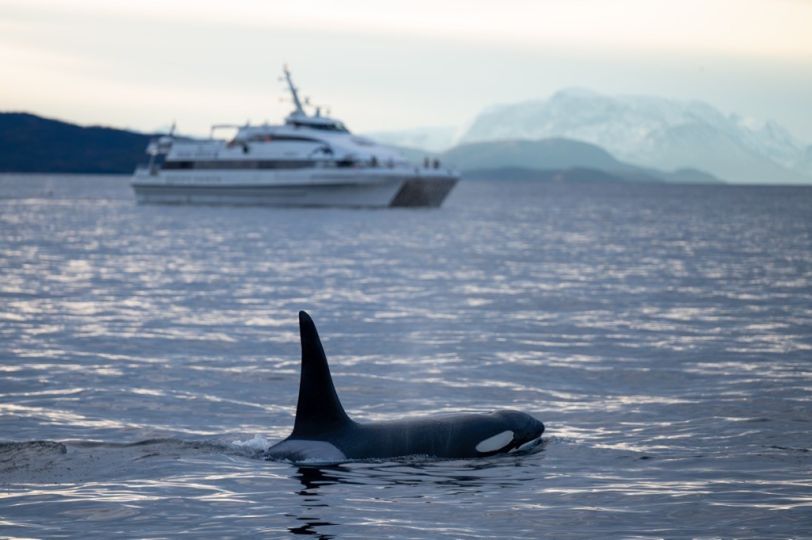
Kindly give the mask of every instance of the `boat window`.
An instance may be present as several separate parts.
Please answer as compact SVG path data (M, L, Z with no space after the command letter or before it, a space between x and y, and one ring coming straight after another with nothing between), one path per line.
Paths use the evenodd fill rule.
M310 137L286 135L266 135L254 135L247 139L248 142L294 142L306 142L321 143L321 140ZM236 144L242 144L239 142L228 143L230 148Z
M346 127L342 122L336 122L328 124L321 124L301 122L293 122L294 127L305 127L325 131L347 132L349 131Z
M222 170L245 169L294 169L315 167L316 161L311 159L269 160L258 160L240 159L238 160L208 160L186 161L166 161L161 168L165 170L191 169L200 170Z

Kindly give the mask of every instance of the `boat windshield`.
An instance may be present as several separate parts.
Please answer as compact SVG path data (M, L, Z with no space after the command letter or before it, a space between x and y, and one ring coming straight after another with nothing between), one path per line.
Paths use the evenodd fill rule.
M342 122L321 123L299 122L293 122L293 125L297 127L305 127L324 131L345 132L350 132Z

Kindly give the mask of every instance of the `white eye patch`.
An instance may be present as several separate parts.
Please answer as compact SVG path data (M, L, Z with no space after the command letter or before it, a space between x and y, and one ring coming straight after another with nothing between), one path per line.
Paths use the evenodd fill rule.
M501 449L507 446L513 439L514 431L507 430L479 442L475 447L478 452L483 453L493 452Z

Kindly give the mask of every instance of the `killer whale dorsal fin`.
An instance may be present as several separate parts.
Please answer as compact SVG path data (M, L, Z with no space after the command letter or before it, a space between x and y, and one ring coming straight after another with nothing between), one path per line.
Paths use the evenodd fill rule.
M345 412L336 393L325 354L313 320L305 311L299 311L299 318L302 355L300 383L296 416L292 436L297 437L314 437L351 421Z

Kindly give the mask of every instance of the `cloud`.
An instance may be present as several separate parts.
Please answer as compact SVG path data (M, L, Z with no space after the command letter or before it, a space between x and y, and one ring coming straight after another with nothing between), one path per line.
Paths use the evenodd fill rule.
M307 0L289 1L243 0L141 0L134 2L103 0L78 0L68 4L55 0L4 0L1 4L20 12L81 13L92 18L170 22L179 25L215 23L222 26L259 27L269 29L303 29L376 35L398 35L486 43L500 43L528 47L552 46L613 47L620 49L651 48L669 51L698 51L776 56L802 56L812 54L812 41L809 37L809 23L812 19L812 3L783 0L744 2L737 0L684 0L671 2L651 0L503 0L498 2L478 0L407 0L382 2L369 0Z

